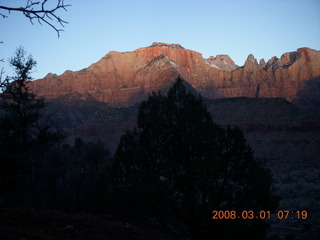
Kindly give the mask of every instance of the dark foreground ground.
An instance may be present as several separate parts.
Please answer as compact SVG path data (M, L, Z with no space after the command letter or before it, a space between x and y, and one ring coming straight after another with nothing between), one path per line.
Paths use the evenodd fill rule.
M159 240L162 239L167 240L178 239L177 237L157 227L130 223L101 216L95 216L80 214L65 214L53 211L17 210L8 209L2 210L0 208L0 240L86 240L122 240L126 239L131 240L142 239L140 240L149 239Z
M159 227L140 223L134 223L105 216L97 216L85 214L67 214L55 211L24 210L10 209L0 209L0 240L139 240L175 240L182 240L178 236ZM312 214L313 216L307 220L296 220L292 221L286 220L281 220L273 223L271 228L268 232L267 237L268 240L316 240L320 239L320 214ZM218 240L220 238L213 238Z

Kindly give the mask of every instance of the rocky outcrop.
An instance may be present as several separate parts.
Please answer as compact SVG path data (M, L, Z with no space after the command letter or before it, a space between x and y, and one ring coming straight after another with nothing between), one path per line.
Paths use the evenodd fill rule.
M170 44L158 42L154 42L150 47L161 47L165 48L178 49L186 49L184 48L179 44Z
M228 55L218 55L215 57L211 56L210 58L206 60L206 63L211 67L217 68L218 69L222 71L230 72L234 71L239 68Z
M138 106L133 104L146 98L149 92L166 89L171 85L180 74L186 81L188 89L200 92L204 97L208 108L212 115L215 122L223 126L236 125L244 130L248 142L253 148L257 157L265 157L272 168L278 171L280 165L286 166L283 171L291 169L287 165L293 168L310 167L319 167L319 145L320 139L319 110L300 108L286 100L294 101L298 95L299 100L303 105L312 103L315 107L320 106L319 96L320 82L320 52L307 48L302 48L297 51L283 54L280 58L274 57L267 61L263 60L257 61L253 55L249 55L243 66L239 67L226 55L219 55L205 60L200 53L185 49L179 45L175 44L154 43L151 47L138 49L132 52L110 52L100 60L87 68L77 72L67 71L61 75L49 74L43 79L31 82L31 86L38 94L50 99L48 111L52 114L59 125L66 130L71 139L78 136L88 141L103 141L113 154L118 145L121 135L136 125ZM231 98L244 96L252 98ZM224 98L217 100L209 99Z
M69 70L59 76L50 73L44 78L32 82L31 87L39 96L43 96L50 100L73 93L78 93L84 96L90 95L96 100L108 103L112 106L129 106L144 99L152 91L158 91L172 84L179 74L205 97L213 99L231 97L283 97L290 101L294 100L298 92L302 90L305 82L312 78L320 77L320 52L307 48L302 48L294 52L283 54L280 59L275 57L266 62L262 59L259 64L253 55L249 55L243 67L236 66L228 55L219 55L205 60L200 53L191 50L185 49L179 44L153 43L150 47L138 49L132 52L110 52L97 62L82 70L74 72Z

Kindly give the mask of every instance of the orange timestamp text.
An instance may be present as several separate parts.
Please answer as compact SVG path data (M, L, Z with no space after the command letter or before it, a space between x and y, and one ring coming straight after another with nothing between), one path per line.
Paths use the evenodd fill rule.
M212 213L212 218L213 220L232 219L230 220L239 219L246 219L250 220L257 219L263 220L264 219L270 219L271 217L271 212L269 211L263 211L263 210L255 212L256 211L248 210L239 211L231 210L232 211L224 210L214 210ZM276 218L281 219L307 219L308 217L308 212L305 210L292 211L286 210L280 210L274 213L274 214Z

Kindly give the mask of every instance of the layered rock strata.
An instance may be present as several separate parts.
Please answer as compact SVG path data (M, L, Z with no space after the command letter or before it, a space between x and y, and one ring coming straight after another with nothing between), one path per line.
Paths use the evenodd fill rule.
M300 48L295 52L285 53L280 58L274 57L266 62L262 59L259 64L251 53L242 67L236 65L228 55L219 55L205 60L200 53L186 49L178 44L154 43L149 47L141 48L131 52L110 52L97 62L80 71L66 71L61 75L49 74L44 78L32 82L31 87L38 95L50 100L66 95L76 93L85 96L90 95L96 100L108 103L112 106L129 106L144 99L152 91L157 91L171 84L180 75L205 97L212 99L234 97L283 97L292 102L309 80L320 76L320 52L309 48Z

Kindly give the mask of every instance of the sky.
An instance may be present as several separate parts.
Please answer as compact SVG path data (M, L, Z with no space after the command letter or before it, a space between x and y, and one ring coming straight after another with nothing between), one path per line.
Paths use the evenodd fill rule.
M8 61L14 54L17 47L21 46L37 60L37 65L32 74L35 79L42 78L48 73L62 74L66 70L78 71L96 62L110 51L126 52L149 46L154 42L176 43L180 44L185 48L200 52L204 58L221 54L228 54L238 66L242 66L249 54L253 54L258 61L262 58L267 60L274 56L280 57L283 53L297 50L302 47L309 47L320 51L320 0L314 0L150 0L64 0L65 4L72 4L67 10L58 12L62 19L69 22L65 27L59 39L55 30L46 25L40 25L36 22L32 25L29 20L20 13L14 12L8 13L2 10L0 12L9 16L5 19L0 18L0 42L0 57L6 61L0 65L4 68L6 76L12 74ZM24 6L27 0L0 0L0 6ZM50 3L57 0L49 0Z

